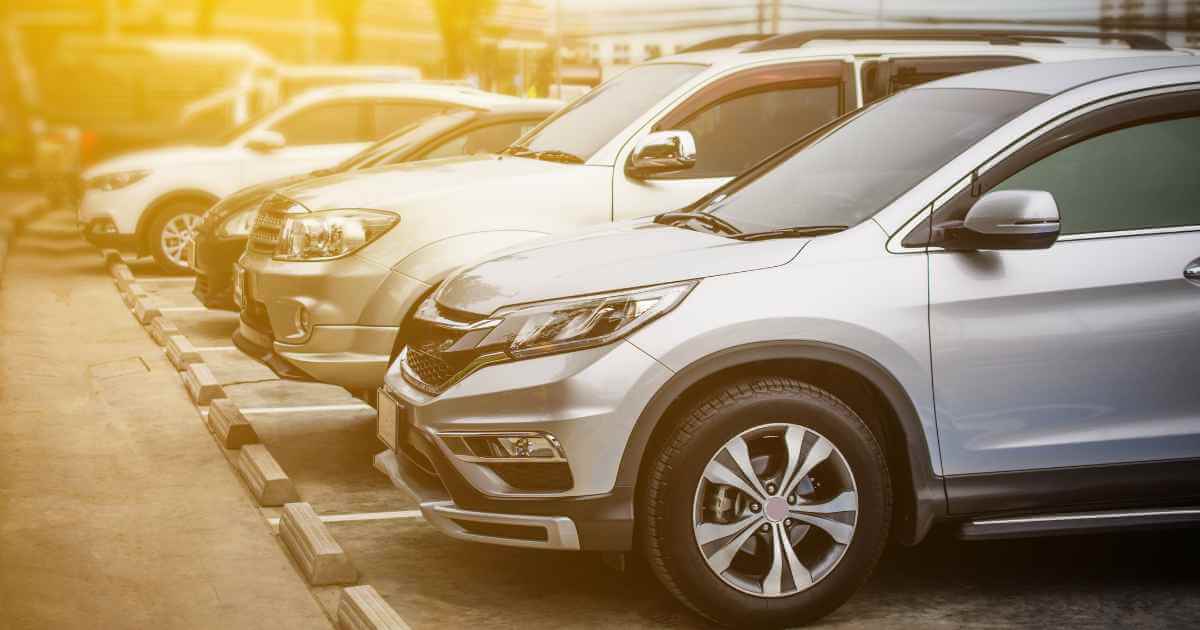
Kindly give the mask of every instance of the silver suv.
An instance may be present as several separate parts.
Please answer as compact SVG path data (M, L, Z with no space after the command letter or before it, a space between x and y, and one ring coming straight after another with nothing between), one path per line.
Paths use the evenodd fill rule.
M835 609L865 581L889 538L916 545L935 522L951 522L967 539L1043 534L1200 521L1200 176L1200 58L1158 56L1022 66L945 79L904 92L813 134L687 209L533 244L455 273L405 324L408 344L389 371L381 397L379 435L391 448L375 464L418 498L428 520L451 536L509 546L643 552L662 583L696 612L729 625L783 625L813 620Z

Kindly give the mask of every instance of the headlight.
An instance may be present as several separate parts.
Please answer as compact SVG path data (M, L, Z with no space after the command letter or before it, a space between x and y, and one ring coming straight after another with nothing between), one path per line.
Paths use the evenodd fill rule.
M488 319L501 321L480 345L507 344L507 353L515 358L525 358L607 344L626 335L675 308L699 282L694 280L671 284L505 308L499 310Z
M348 255L380 237L399 222L399 218L391 213L363 210L333 210L289 215L284 222L274 256L277 260L294 261L312 261L333 259Z
M150 170L132 170L97 176L92 178L87 181L86 186L89 189L95 189L103 191L110 191L120 189L126 187L143 179L150 174Z
M248 236L254 224L257 213L257 208L252 208L236 213L224 221L219 227L216 232L217 236L222 238L241 236Z

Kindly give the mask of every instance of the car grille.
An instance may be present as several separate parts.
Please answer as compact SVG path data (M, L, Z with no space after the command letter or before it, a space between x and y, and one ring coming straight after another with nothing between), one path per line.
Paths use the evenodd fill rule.
M295 205L290 199L278 195L274 195L266 200L259 209L250 236L248 245L250 250L262 253L274 253L286 218L290 211Z
M407 342L403 352L403 373L410 383L428 393L439 394L475 362L485 352L476 345L488 330L469 330L464 327L482 319L470 315L438 309L439 322L413 317L406 321L400 333Z

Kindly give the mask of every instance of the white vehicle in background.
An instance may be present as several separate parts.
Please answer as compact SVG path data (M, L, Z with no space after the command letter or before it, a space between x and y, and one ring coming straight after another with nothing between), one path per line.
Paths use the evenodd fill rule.
M113 158L93 166L83 174L83 191L78 210L78 222L85 238L93 244L152 256L165 271L186 272L185 254L203 212L222 197L247 186L332 165L360 151L372 141L414 121L453 110L481 108L518 99L464 87L415 83L399 84L359 84L312 90L218 139L210 146L185 146L143 151Z

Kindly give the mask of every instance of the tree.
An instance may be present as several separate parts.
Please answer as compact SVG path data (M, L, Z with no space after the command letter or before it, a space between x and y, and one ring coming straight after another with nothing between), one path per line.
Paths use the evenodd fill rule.
M468 61L470 54L477 44L482 24L494 11L498 0L431 0L442 38L444 58L447 78L463 78L466 74Z
M338 26L341 36L341 47L340 60L347 63L351 63L357 60L359 45L359 19L364 1L360 0L325 0L324 4L329 14L333 16Z
M216 10L220 0L198 0L195 21L195 30L197 35L203 37L208 37L213 34Z

